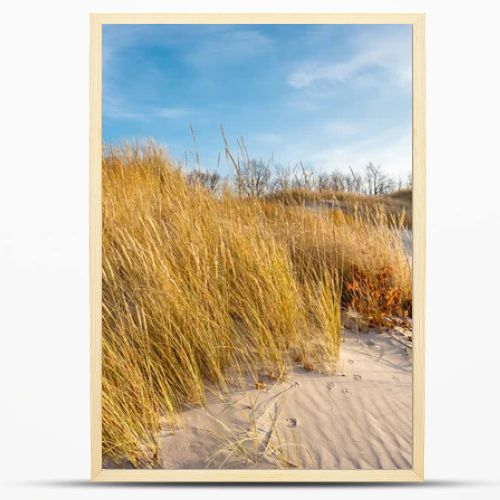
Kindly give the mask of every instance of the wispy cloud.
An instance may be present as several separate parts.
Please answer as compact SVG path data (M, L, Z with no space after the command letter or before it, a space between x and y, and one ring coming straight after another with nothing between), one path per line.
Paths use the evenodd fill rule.
M109 95L109 92L103 92L103 114L105 118L109 118L115 120L135 120L144 121L146 117L144 112L136 112L130 109L122 100L115 96Z
M142 121L147 121L153 118L161 118L174 120L188 116L192 112L188 108L176 107L162 107L158 108L148 107L147 108L143 107L141 111L136 111L131 105L127 105L125 100L116 96L111 96L105 93L103 97L103 113L105 117L115 120Z
M359 140L348 142L338 147L320 149L308 155L313 164L317 165L319 170L331 171L335 169L346 170L349 166L361 172L369 162L381 165L384 171L392 175L404 177L411 171L412 161L412 146L411 131L402 134L389 137L385 135L379 136L373 136L368 139Z
M357 135L361 130L360 126L354 123L343 121L329 121L324 124L323 129L325 133L331 135L335 137L347 137Z
M289 75L288 84L297 89L305 88L320 83L333 85L340 84L356 79L361 83L366 85L376 80L369 75L374 71L379 70L384 71L392 83L403 86L411 83L411 60L408 56L409 52L408 40L395 37L390 39L374 40L367 44L365 39L364 46L370 45L370 49L360 50L349 58L341 61L329 62L324 60L304 62ZM381 82L380 77L376 81Z
M273 45L273 40L268 36L255 29L229 29L215 34L213 34L209 37L198 40L198 44L188 56L187 59L192 65L202 67L215 64L219 65L230 62L238 61L245 62L245 58L251 57L271 48Z
M282 135L272 132L263 132L261 133L257 133L253 134L249 137L252 142L257 142L263 144L278 144L284 141Z
M108 65L125 54L131 47L144 49L161 48L177 52L182 60L192 66L204 68L211 65L219 66L229 62L234 62L239 60L244 64L246 58L260 54L274 46L274 40L256 27L249 26L223 25L197 25L196 29L187 29L182 25L171 25L167 27L163 25L113 25L104 27L106 42L103 46L103 64Z
M195 125L201 164L214 165L222 147L218 124L222 123L237 136L244 136L252 156L265 158L273 154L280 161L293 163L300 160L316 165L318 170L353 167L363 169L368 160L381 165L385 170L398 172L411 168L411 139L399 138L406 130L411 135L411 27L398 25L313 25L107 25L103 27L103 140L150 136L170 146L174 157L180 158L193 147L188 121Z
M187 108L166 107L154 110L153 114L159 117L172 119L177 118L183 117L189 114L190 112Z

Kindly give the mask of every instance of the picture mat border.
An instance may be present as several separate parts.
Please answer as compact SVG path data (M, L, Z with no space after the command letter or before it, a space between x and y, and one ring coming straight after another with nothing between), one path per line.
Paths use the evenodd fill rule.
M150 13L124 14L100 14L90 14L90 155L89 187L90 201L89 217L90 241L90 298L91 448L91 477L92 481L115 482L342 482L416 482L424 480L424 400L425 260L426 189L425 180L425 13L401 14L390 13L330 14L280 14L276 13L242 14L154 14ZM412 145L413 199L413 402L413 469L398 470L226 470L102 469L102 408L101 404L102 376L102 275L101 271L102 257L102 181L101 177L102 159L102 24L411 24L413 33L412 75L413 95Z

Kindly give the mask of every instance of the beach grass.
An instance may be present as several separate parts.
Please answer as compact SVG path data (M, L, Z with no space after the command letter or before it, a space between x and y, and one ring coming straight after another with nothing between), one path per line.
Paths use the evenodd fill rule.
M117 463L127 461L134 467L159 467L158 434L165 425L175 428L184 405L204 405L207 383L225 391L233 376L250 375L257 380L262 369L285 378L291 363L298 362L316 369L336 362L340 349L343 312L353 311L364 325L382 328L411 317L411 268L400 236L407 217L399 200L385 201L349 197L338 193L328 193L344 204L338 211L304 204L305 193L292 204L286 192L264 197L238 196L227 186L216 195L200 185L189 183L186 175L161 148L152 145L105 148L103 159L102 320L103 378L103 454Z

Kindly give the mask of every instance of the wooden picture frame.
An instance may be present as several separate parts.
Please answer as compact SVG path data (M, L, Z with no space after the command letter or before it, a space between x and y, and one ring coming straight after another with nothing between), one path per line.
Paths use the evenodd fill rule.
M424 477L424 333L425 299L425 79L424 14L91 14L90 19L90 302L91 324L91 477L93 481L212 482L329 482L422 481ZM413 468L408 470L158 470L103 469L101 449L101 359L101 251L102 225L101 202L102 88L101 68L102 62L102 24L213 24L411 24L413 28L413 261L413 435Z

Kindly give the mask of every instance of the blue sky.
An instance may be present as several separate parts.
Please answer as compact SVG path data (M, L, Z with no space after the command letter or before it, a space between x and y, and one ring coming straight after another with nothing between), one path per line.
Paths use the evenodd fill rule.
M194 127L201 163L204 168L214 169L221 152L220 172L226 173L230 170L224 158L220 124L224 126L229 141L233 144L242 136L252 157L267 159L272 156L277 162L294 164L299 161L312 165L316 171L347 170L349 166L360 171L370 160L388 172L405 178L411 170L411 36L411 25L104 25L103 30L103 141L108 142L151 138L167 147L173 157L194 166L194 148L189 123Z

